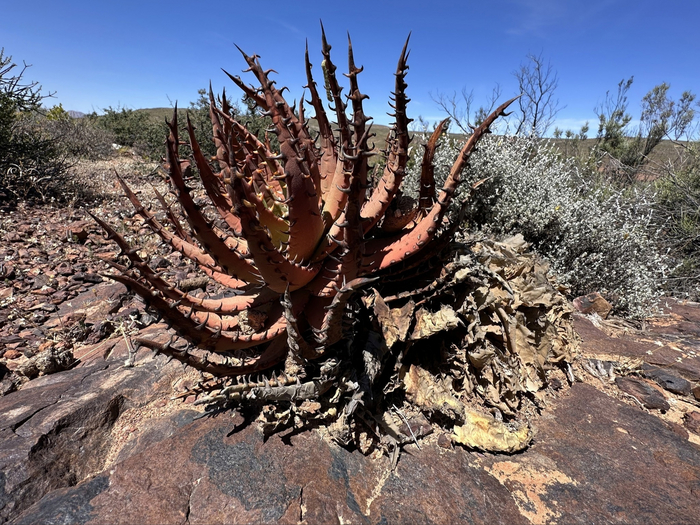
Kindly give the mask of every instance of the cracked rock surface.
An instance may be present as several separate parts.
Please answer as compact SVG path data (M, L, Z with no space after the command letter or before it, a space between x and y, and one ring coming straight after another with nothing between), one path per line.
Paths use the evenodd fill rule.
M541 420L535 442L525 453L505 456L477 454L460 448L444 449L433 443L419 449L410 444L393 473L387 457L372 458L331 445L315 431L292 435L274 435L266 441L255 424L247 424L241 416L194 419L198 412L183 407L166 415L141 421L131 447L125 447L107 471L99 469L114 420L125 401L111 388L90 399L76 391L70 405L64 407L47 393L23 425L3 430L12 453L3 445L5 518L16 524L45 523L395 523L695 523L700 499L700 448L673 432L661 419L614 399L590 385L576 384ZM113 386L125 389L152 367L117 373ZM91 388L109 369L83 371L84 387ZM64 415L49 419L42 411L56 410Z

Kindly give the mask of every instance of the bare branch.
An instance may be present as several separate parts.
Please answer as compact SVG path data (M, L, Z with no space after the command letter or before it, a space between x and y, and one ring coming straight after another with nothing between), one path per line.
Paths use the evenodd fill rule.
M476 110L472 117L472 110L474 99L474 95L473 90L468 92L465 86L461 91L461 100L455 91L450 96L444 93L438 92L434 95L430 93L432 100L437 103L464 134L471 135L473 128L479 125L492 112L501 96L502 92L500 85L496 84L487 102L488 106L481 106Z
M529 134L539 137L543 136L552 125L558 112L563 108L559 106L559 100L553 96L558 86L558 74L549 61L545 63L542 54L536 55L528 54L526 63L522 64L513 74L518 82L521 98L519 99L520 117L517 124L516 134Z

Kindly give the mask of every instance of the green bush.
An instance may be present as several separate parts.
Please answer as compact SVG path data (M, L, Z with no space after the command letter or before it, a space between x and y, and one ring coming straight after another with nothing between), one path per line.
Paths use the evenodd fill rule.
M107 158L113 154L112 144L114 143L113 135L108 131L94 125L88 118L69 118L56 120L44 119L42 126L47 134L55 140L71 160L80 159L94 160Z
M114 143L133 150L134 152L151 160L161 159L165 153L165 140L169 132L165 119L156 119L143 110L134 110L126 108L117 108L107 107L100 116L95 113L88 116L89 121L95 126L112 134ZM205 155L214 156L216 151L212 138L212 128L209 112L209 98L205 89L199 89L197 99L184 109L178 109L178 118L181 140L188 140L186 124L189 118L195 130L195 135ZM226 100L234 115L260 137L264 139L264 130L271 126L270 119L263 116L259 111L250 106L244 114L238 106Z
M40 197L44 199L55 193L65 182L67 166L65 153L60 146L40 125L40 120L45 118L40 115L41 103L48 95L41 95L41 87L35 82L25 82L24 77L28 64L18 70L11 56L4 56L4 48L0 53L0 199L10 200Z
M47 110L40 106L51 95L42 95L40 86L35 82L25 82L23 78L29 65L18 70L10 56L4 56L4 49L0 54L0 199L14 201L19 199L70 200L83 195L85 185L72 179L69 169L78 158L103 158L111 153L112 135L97 127L88 119L72 119L60 104Z
M686 146L681 164L654 182L658 192L657 201L659 223L662 233L661 239L663 247L667 249L676 265L667 282L667 289L674 294L688 297L693 300L700 300L700 145L697 143Z
M158 159L163 155L164 141L167 127L162 123L153 121L146 112L125 108L114 108L110 106L103 110L103 114L99 115L92 113L85 118L95 128L102 130L110 135L113 143L121 147L131 149L136 153L151 159Z
M677 140L686 134L691 127L695 116L693 105L696 95L689 91L683 92L678 100L672 99L668 93L671 86L664 82L656 86L642 98L639 124L634 130L630 125L633 120L632 116L627 112L628 104L627 94L633 82L633 77L619 82L615 96L607 91L605 101L595 109L599 122L599 126L596 144L593 152L599 161L606 161L605 168L613 178L620 178L627 182L633 181L640 169L648 164L650 153L665 139Z

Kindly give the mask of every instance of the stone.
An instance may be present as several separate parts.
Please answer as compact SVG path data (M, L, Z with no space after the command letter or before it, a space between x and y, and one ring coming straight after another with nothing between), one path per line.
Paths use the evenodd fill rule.
M685 414L683 421L683 423L688 430L700 436L700 411L693 411Z
M20 342L22 341L22 337L14 334L12 335L0 337L0 343L3 344L7 345Z
M615 337L611 337L598 328L588 319L577 314L574 318L574 328L581 338L581 349L585 354L604 355L613 355L640 359L650 364L664 369L692 382L700 382L700 350L684 346L683 341L677 340L672 346L667 343L667 339L659 339L660 344L649 342L649 337L645 337L644 340L638 340L629 335L625 334ZM668 333L673 334L674 325L667 325ZM660 333L661 328L657 325L654 333Z
M437 443L439 447L446 449L452 449L453 447L452 439L446 434L445 433L441 433L438 437Z
M642 368L642 375L647 378L654 380L661 387L673 393L681 395L689 395L691 392L691 383L688 381L678 376L663 369L645 364Z
M644 406L649 409L654 409L664 411L669 410L670 406L661 392L657 390L649 384L641 380L630 377L617 377L614 382L622 391L632 396L636 399Z
M16 276L15 269L15 265L9 262L4 262L0 267L0 278L10 280L14 279Z
M17 359L23 356L23 354L17 350L11 349L5 351L3 357L6 359L11 359L9 360Z
M20 385L20 383L15 373L5 377L0 381L0 397L4 396L8 394L17 390Z
M696 385L692 387L692 393L694 397L696 400L700 400L700 384L696 384Z
M606 319L612 309L612 307L608 301L598 292L594 292L584 296L580 296L574 299L573 302L574 308L579 312L585 314L598 314L602 319Z
M646 356L650 356L660 348L652 343L635 341L629 338L623 337L612 338L598 328L588 319L579 315L574 315L574 327L581 339L581 349L584 353L588 353L598 355L604 355L613 354L619 356L631 357L644 359Z
M118 418L127 408L140 406L165 395L163 379L181 368L174 363L163 366L165 359L148 357L134 368L123 368L120 360L104 361L85 367L79 367L29 381L20 390L0 397L0 495L0 522L12 519L50 492L71 486L101 471L111 447L113 437L111 431Z
M700 451L654 416L620 402L588 385L576 384L538 424L537 440L525 453L510 455L475 454L459 447L443 448L431 442L407 446L393 472L388 457L367 456L332 445L317 431L292 432L265 438L259 427L240 416L195 419L197 412L183 407L169 414L128 425L131 436L105 470L75 472L74 482L54 480L41 495L34 493L33 502L7 514L15 525L39 523L299 523L460 523L487 524L580 523L695 523L700 492ZM31 426L33 417L47 418L35 407L11 420ZM72 381L103 381L117 370L75 376ZM33 463L52 457L50 448L40 447ZM100 457L98 440L85 450L90 457ZM37 489L40 479L33 479L25 486L25 494ZM65 446L59 432L54 446ZM45 392L44 404L56 399ZM109 404L107 395L98 404Z
M533 523L567 523L691 524L697 522L697 511L700 500L700 448L680 437L660 419L644 412L639 408L616 401L588 384L574 384L570 395L558 402L553 414L540 422L534 445L523 454L511 456L487 456L479 462L510 489L522 513Z
M651 354L647 356L645 360L650 364L660 366L667 370L671 370L675 372L680 376L690 381L700 381L700 353L693 355L689 354L679 355L678 350L667 346L659 347Z
M66 230L66 234L68 241L79 242L85 241L88 238L89 232L88 228L91 226L91 223L87 221L76 221L67 225Z
M17 369L17 373L29 379L33 379L41 375L47 375L69 369L76 363L72 351L68 349L62 350L52 347L37 354L29 359L21 366Z
M680 424L675 422L669 421L665 421L668 428L683 439L688 439L689 437L688 431Z
M698 303L692 303L671 298L664 299L665 304L663 309L667 316L658 323L650 323L649 330L653 332L693 337L697 339L700 337L700 308Z
M121 306L127 295L127 289L123 284L111 282L98 284L74 298L61 304L58 311L48 325L55 327L61 325L61 321L56 320L70 314L73 316L84 315L83 321L87 324L96 324L106 319L108 315L117 312Z

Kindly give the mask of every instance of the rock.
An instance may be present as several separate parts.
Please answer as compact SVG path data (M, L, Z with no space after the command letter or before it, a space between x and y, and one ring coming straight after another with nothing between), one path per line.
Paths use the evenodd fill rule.
M662 367L667 370L672 370L682 377L690 381L700 381L700 351L693 354L686 354L680 357L677 350L667 346L663 346L656 349L651 355L647 355L646 360L648 363Z
M104 361L88 367L80 367L51 375L47 375L26 383L22 389L0 398L0 495L0 522L14 518L49 492L74 485L102 470L112 444L112 427L122 413L130 407L142 406L157 397L168 396L163 391L163 379L181 368L173 363L163 366L165 359L148 356L137 367L123 368L120 361Z
M640 341L626 334L615 337L608 336L588 319L577 314L574 318L574 328L581 338L581 349L585 354L606 355L613 355L640 359L652 365L661 367L691 382L700 382L700 350L688 348L686 352L680 353L678 345L683 343L677 340L672 347L666 344L666 339L659 340L661 344L655 344L648 341L648 333L644 340ZM660 333L660 326L655 326L656 333ZM673 333L671 325L668 330Z
M193 421L193 411L183 410L148 424L111 470L88 479L76 486L51 492L15 520L14 525L55 521L59 516L66 522L78 520L117 523L182 523L186 518L191 523L285 523L302 521L309 523L425 522L526 524L505 487L477 466L469 454L461 450L458 455L445 455L432 445L419 454L405 454L393 474L387 457L374 459L329 444L313 431L289 437L290 447L280 435L266 439L255 425L243 425L242 419L214 418ZM449 499L443 498L446 487L451 487ZM482 492L490 495L484 499L479 496ZM130 505L123 505L125 495Z
M440 447L446 449L452 449L453 447L452 439L447 434L443 433L442 433L438 436L437 445Z
M700 412L696 411L685 413L683 423L688 430L700 436Z
M416 416L411 417L405 422L403 421L398 427L403 435L419 438L429 435L433 432L432 426L425 416L421 413Z
M14 373L10 375L5 377L0 381L0 397L4 396L17 390L20 385L18 378Z
M15 265L9 262L3 262L3 264L0 264L0 278L10 280L14 279L16 275L15 270Z
M22 357L23 354L17 350L11 349L5 351L3 357L6 359L16 359Z
M615 401L589 385L574 384L570 396L559 401L553 414L540 422L536 442L526 453L508 457L492 455L481 460L481 464L510 489L522 513L533 523L580 523L691 524L697 522L697 510L700 493L700 452L696 446L678 436L661 420L634 407Z
M64 322L57 319L64 319L66 315L76 316L80 316L84 315L83 320L86 324L96 324L106 319L108 315L118 311L127 295L127 289L122 283L99 283L69 301L62 303L58 311L47 326L56 327L60 326Z
M688 431L680 424L675 422L669 421L665 421L667 427L677 435L683 439L688 439L689 437Z
M622 391L634 397L648 409L655 409L664 411L669 410L670 406L664 397L663 394L647 383L638 379L630 377L617 377L614 382Z
M607 355L612 354L619 356L642 358L645 356L650 356L660 348L652 343L635 341L629 338L622 337L612 338L598 328L588 319L578 315L574 315L574 328L581 338L581 349L584 353L599 354Z
M691 392L691 386L690 382L678 376L660 368L644 364L642 368L642 374L643 376L653 380L663 388L673 393L681 395L689 395Z
M700 384L696 384L696 385L692 387L692 393L696 400L700 400Z
M6 345L17 343L22 341L22 337L18 335L14 334L12 335L0 337L0 343Z
M89 234L89 230L88 229L91 225L91 223L87 221L77 221L69 224L66 228L66 235L69 240L75 242L81 242L87 239Z
M700 473L700 451L677 435L660 419L619 402L587 385L577 384L540 423L535 444L519 455L485 455L471 453L460 447L442 448L436 444L408 445L393 472L387 457L364 456L329 443L316 431L293 432L265 438L258 427L239 416L194 419L196 412L183 408L164 416L130 423L131 438L122 446L106 470L95 469L89 475L79 462L73 469L75 483L66 479L34 494L33 504L6 514L17 525L40 523L290 523L462 523L485 524L576 523L643 523L653 525L696 522ZM88 463L105 442L84 443ZM34 458L34 467L43 458L53 457L47 443ZM25 495L36 489L41 476L24 485ZM82 379L77 374L72 381L98 381L99 371ZM26 421L20 430L42 414L18 416ZM65 446L59 432L54 446ZM103 396L100 404L104 407L110 396Z
M113 333L115 328L113 323L108 321L101 321L91 327L90 331L84 342L87 344L94 344L104 339Z
M598 292L594 292L586 295L577 297L573 301L574 308L578 311L584 314L590 314L597 313L602 319L606 319L613 307Z
M72 350L68 349L62 350L52 347L34 356L16 370L17 373L31 380L41 375L47 375L66 370L75 364L75 361Z
M664 312L668 315L658 323L651 322L648 329L653 332L686 336L690 336L696 338L700 337L700 308L698 303L692 303L671 298L665 298Z
M52 287L48 286L42 286L41 288L33 290L33 294L43 296L48 296L54 294L56 291L56 289Z

